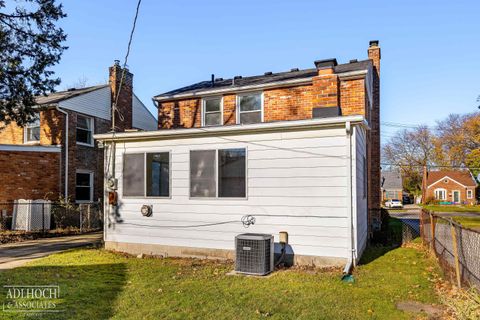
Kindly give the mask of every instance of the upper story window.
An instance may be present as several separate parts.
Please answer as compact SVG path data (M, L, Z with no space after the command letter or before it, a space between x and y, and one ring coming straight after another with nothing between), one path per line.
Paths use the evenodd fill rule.
M76 139L77 143L86 145L93 146L93 118L81 115L77 115L76 135Z
M40 141L40 120L39 116L37 116L34 121L34 122L27 124L24 129L24 142L27 143L35 143Z
M245 124L260 123L263 121L263 97L262 93L258 92L259 93L253 93L241 94L237 95L237 111L238 109L237 123L241 124Z
M203 126L217 126L223 124L222 107L222 97L215 97L213 98L207 98L203 99L202 116Z

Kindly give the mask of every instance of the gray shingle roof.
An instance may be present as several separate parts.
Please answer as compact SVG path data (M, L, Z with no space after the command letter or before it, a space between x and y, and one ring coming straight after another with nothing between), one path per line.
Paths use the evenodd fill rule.
M213 88L217 89L228 88L240 88L244 86L265 84L303 78L307 79L318 75L317 69L314 68L310 69L306 69L302 70L276 73L245 77L233 79L220 80L216 80L212 88L212 81L204 81L200 82L163 93L155 96L154 98L166 97L179 94L199 93L199 92L211 90ZM365 61L360 61L337 65L334 68L335 73L341 73L362 70L367 70L371 65L371 60L363 60Z
M386 171L381 173L382 177L383 184L382 188L386 190L402 190L403 188L402 178L400 173L395 172L391 171Z
M103 88L108 87L108 83L103 85L100 85L83 88L71 90L61 91L49 94L46 96L40 96L36 97L36 103L39 105L43 105L57 103L64 100L68 99L90 92Z

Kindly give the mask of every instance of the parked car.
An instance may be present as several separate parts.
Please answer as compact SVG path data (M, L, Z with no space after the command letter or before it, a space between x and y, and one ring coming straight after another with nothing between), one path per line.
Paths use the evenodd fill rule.
M385 202L385 206L389 208L403 208L403 206L402 201L401 201L397 199L392 199Z
M402 199L403 204L409 204L413 203L409 195L404 195L403 194Z

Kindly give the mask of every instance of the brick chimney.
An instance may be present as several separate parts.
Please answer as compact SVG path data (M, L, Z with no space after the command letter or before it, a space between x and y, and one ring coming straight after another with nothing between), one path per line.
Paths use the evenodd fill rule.
M124 131L127 129L132 129L132 110L133 88L133 75L127 68L123 69L119 64L119 60L115 60L113 66L109 67L109 82L111 89L111 98L112 104L117 101L116 107L117 111L112 117L115 123L115 131ZM120 95L118 93L120 89Z
M318 60L314 62L319 75L313 78L313 85L314 91L313 106L317 108L334 108L332 107L338 108L340 105L339 82L338 77L335 73L334 68L337 64L336 59L327 59L323 60Z
M381 195L381 183L380 160L380 65L381 53L378 40L373 40L369 42L368 57L372 62L373 67L372 84L372 107L369 118L369 124L371 129L367 135L370 144L370 148L368 148L368 170L370 178L368 182L368 206L370 210L369 219L370 223L376 219L380 219Z

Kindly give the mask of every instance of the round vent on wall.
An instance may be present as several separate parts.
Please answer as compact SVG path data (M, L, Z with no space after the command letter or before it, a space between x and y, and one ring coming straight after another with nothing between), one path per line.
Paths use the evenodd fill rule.
M146 217L150 217L151 216L153 212L152 207L151 205L143 205L141 209L141 211L142 215Z

